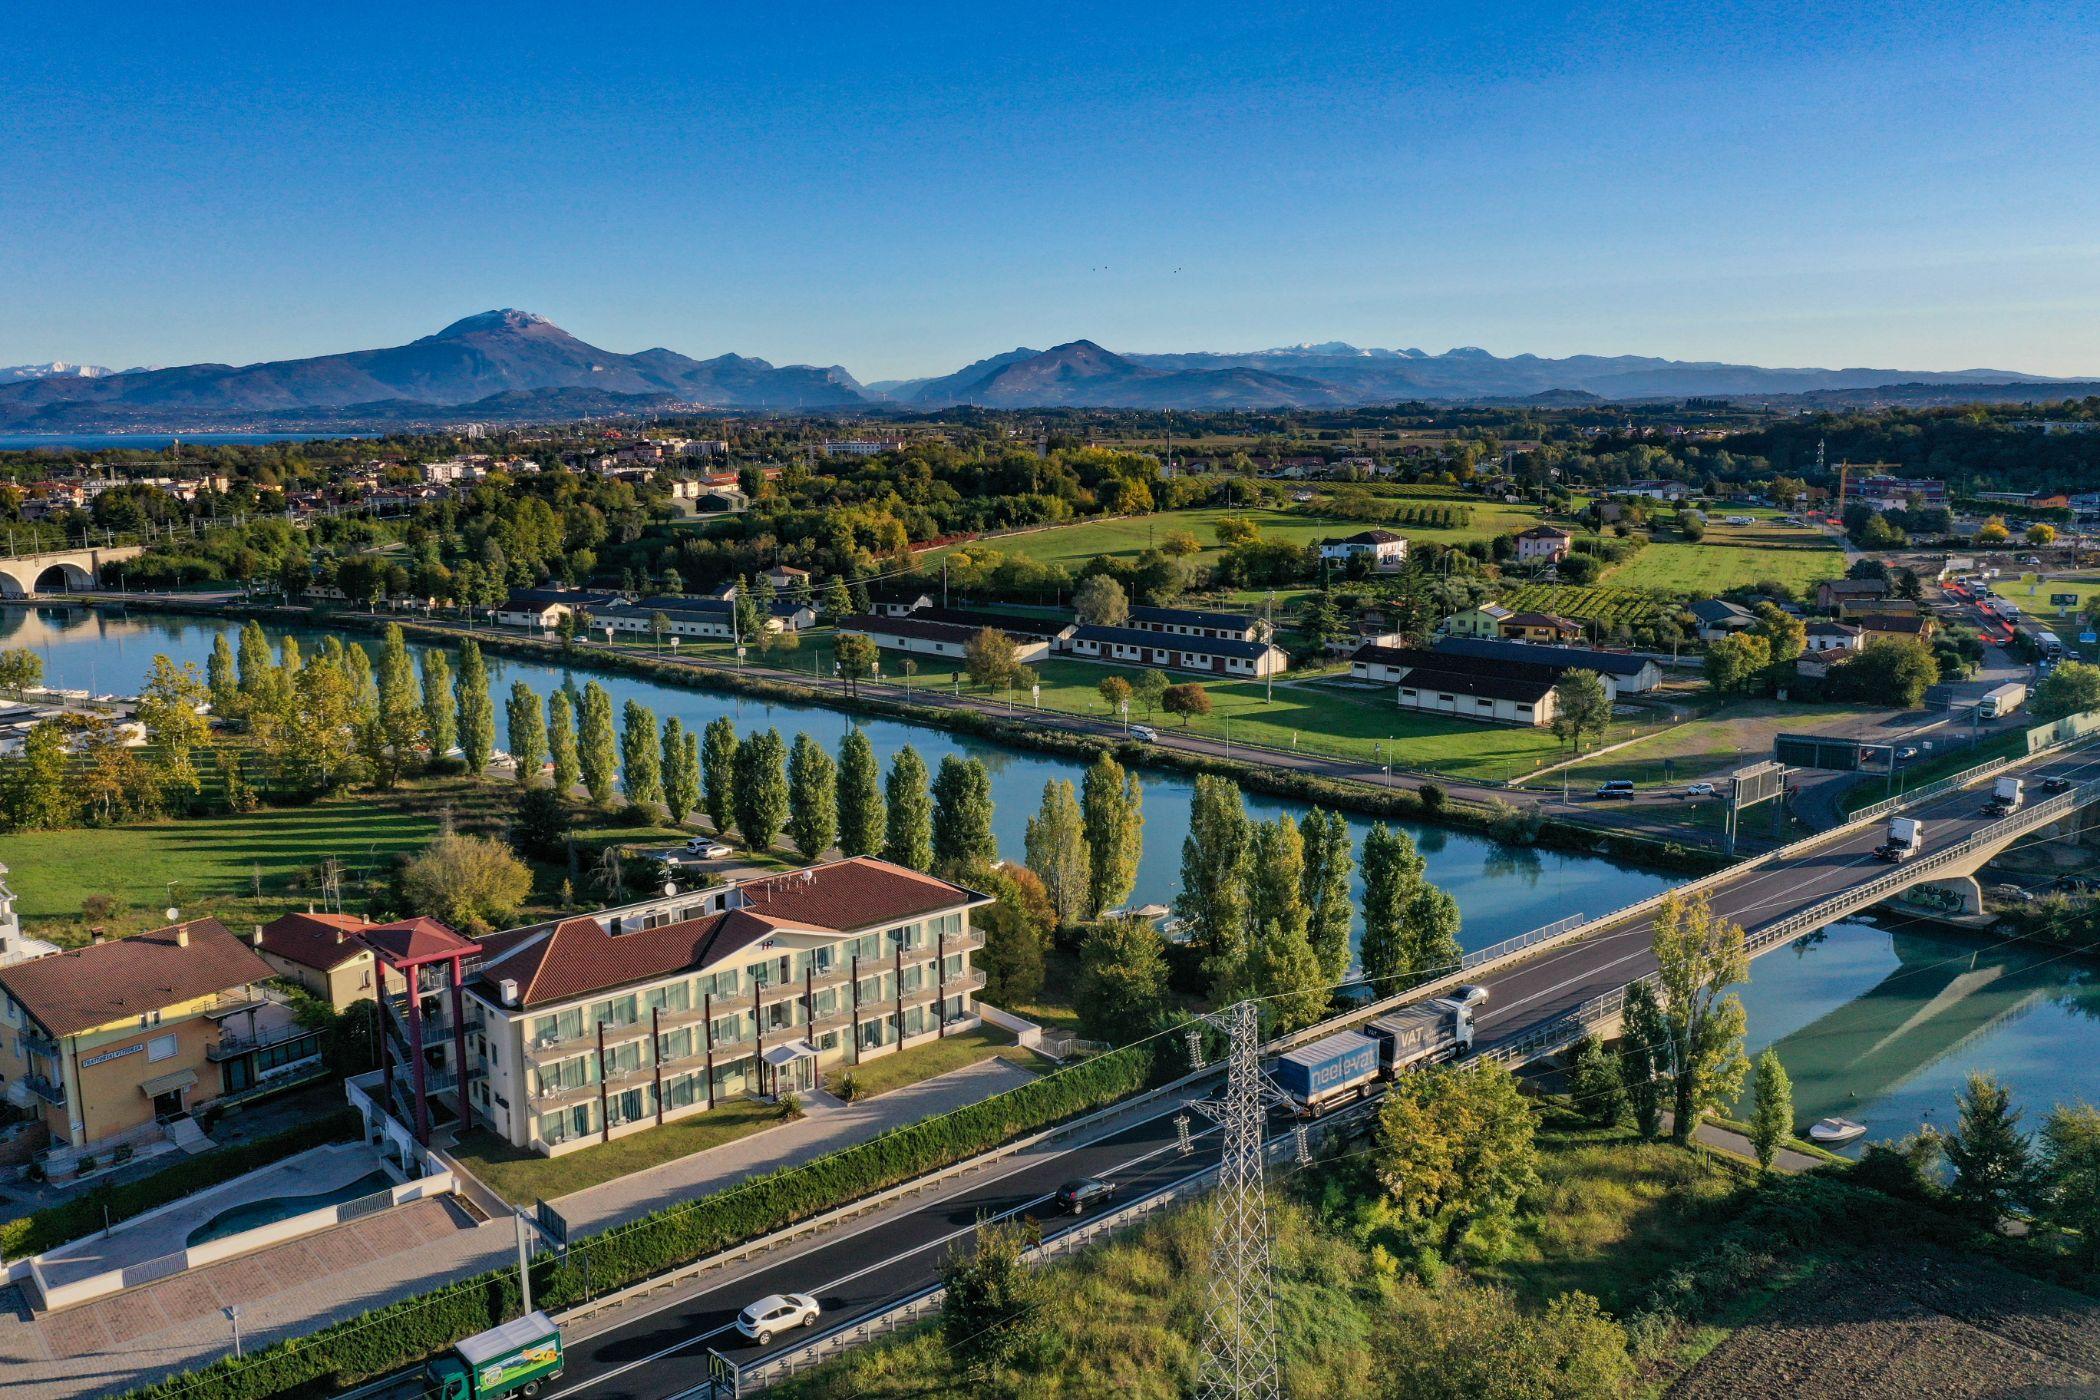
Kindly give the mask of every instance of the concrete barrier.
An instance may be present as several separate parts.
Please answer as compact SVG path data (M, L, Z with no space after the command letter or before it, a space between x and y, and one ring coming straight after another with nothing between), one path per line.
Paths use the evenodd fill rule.
M977 1011L983 1021L1015 1035L1018 1044L1024 1048L1039 1049L1043 1040L1043 1028L1035 1023L979 1000L977 1004Z

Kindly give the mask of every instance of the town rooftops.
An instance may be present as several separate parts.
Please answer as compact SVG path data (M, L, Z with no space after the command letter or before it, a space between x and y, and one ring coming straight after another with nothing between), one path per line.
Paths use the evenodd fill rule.
M1252 615L1201 610L1146 606L1133 606L1128 609L1131 622L1147 622L1162 626L1191 626L1216 628L1244 632L1256 627L1260 619Z
M369 951L355 935L375 926L360 916L318 912L287 914L261 927L259 949L323 972L331 970L364 955Z
M782 931L836 936L885 927L940 911L989 903L985 896L949 882L871 857L855 857L741 883L735 889L736 907L684 921L614 934L593 915L564 919L552 927L491 936L478 976L494 996L505 979L518 982L520 1007L542 1005L715 965Z
M1548 629L1563 633L1571 633L1578 636L1584 631L1580 623L1568 618L1544 612L1525 612L1504 615L1500 620L1502 624L1514 627Z
M1637 676L1655 663L1644 657L1629 653L1473 638L1442 638L1435 643L1434 650L1441 657L1467 656L1483 660L1515 664L1527 664L1584 669L1615 676Z
M215 919L198 919L133 936L52 954L0 970L0 987L53 1036L68 1035L272 978L274 970Z
M1467 695L1481 698L1505 700L1523 704L1536 704L1544 699L1558 682L1559 673L1549 668L1519 668L1497 666L1477 669L1425 668L1410 669L1397 683L1409 689Z
M1347 544L1374 545L1404 542L1405 537L1398 533L1388 530L1375 528L1347 536L1330 539L1325 543L1334 544Z
M935 622L970 628L974 631L989 628L1017 637L1052 638L1059 635L1072 624L1061 620L996 611L928 606L917 610L911 615L917 620Z
M1539 524L1520 532L1517 537L1521 539L1549 539L1572 540L1573 536L1570 532L1549 525Z
M1841 622L1826 620L1818 620L1807 624L1804 630L1806 636L1847 637L1856 637L1861 635L1862 627Z
M1118 645L1178 652L1252 659L1262 657L1274 649L1271 643L1228 638L1183 635L1136 628L1081 625L1073 629L1070 640L1092 642L1105 647Z

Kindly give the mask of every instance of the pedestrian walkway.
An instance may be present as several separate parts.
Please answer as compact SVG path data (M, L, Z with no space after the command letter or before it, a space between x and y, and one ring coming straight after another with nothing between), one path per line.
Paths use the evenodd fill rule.
M1702 1122L1693 1130L1693 1140L1703 1145L1754 1162L1756 1158L1756 1148L1744 1134L1711 1122ZM1772 1169L1788 1173L1799 1173L1829 1164L1825 1159L1782 1146L1775 1155Z
M796 1165L869 1139L891 1129L963 1107L1030 1081L1033 1073L996 1057L850 1105L827 1095L803 1094L807 1116L659 1166L563 1196L556 1203L575 1233L595 1232L730 1186L765 1171Z

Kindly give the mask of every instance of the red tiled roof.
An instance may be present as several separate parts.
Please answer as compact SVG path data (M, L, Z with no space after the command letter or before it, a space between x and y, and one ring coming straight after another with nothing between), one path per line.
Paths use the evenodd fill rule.
M912 918L966 901L982 901L982 896L946 881L871 857L852 857L786 874L742 883L739 888L746 907L754 912L847 933Z
M583 916L564 920L552 930L499 959L484 962L479 977L492 991L505 979L519 984L519 1006L528 1007L568 1000L617 987L706 967L794 925L794 921L762 917L745 910L732 910L677 923L613 935L594 918Z
M260 949L320 971L330 971L370 951L353 935L374 926L360 916L308 912L289 914L262 926Z
M455 953L471 954L478 951L478 945L436 920L424 916L365 928L359 937L384 959L395 963L412 962Z
M215 919L199 919L128 937L46 956L0 970L0 985L54 1036L65 1035L248 984L265 981L275 975L271 967ZM187 946L177 941L181 933L187 934Z

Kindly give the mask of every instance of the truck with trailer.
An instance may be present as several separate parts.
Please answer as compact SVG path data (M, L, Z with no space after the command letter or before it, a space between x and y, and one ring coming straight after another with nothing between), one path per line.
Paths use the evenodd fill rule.
M1885 842L1877 846L1874 853L1883 860L1898 863L1910 859L1922 849L1924 836L1924 823L1914 818L1897 816L1890 819Z
M1362 1028L1343 1031L1278 1055L1271 1076L1284 1093L1294 1116L1310 1119L1369 1094L1381 1080L1389 1080L1406 1068L1449 1053L1469 1050L1474 1040L1473 1009L1488 998L1486 988L1467 985L1446 996L1399 1009L1376 1018Z
M1997 719L2014 713L2027 699L2028 686L2020 682L2012 682L1995 687L1984 695L1978 703L1979 716L1983 719Z
M542 1312L536 1311L462 1340L427 1364L426 1370L435 1400L493 1400L512 1395L535 1396L543 1385L562 1377L565 1362L560 1329Z
M1993 795L1984 810L1986 816L1999 817L2007 815L2021 807L2024 801L2024 783L2020 777L2002 776L1995 780Z

